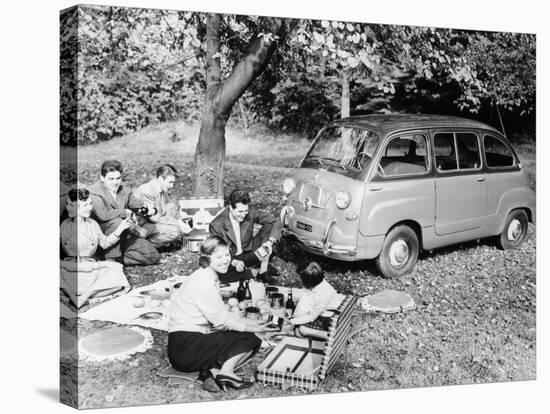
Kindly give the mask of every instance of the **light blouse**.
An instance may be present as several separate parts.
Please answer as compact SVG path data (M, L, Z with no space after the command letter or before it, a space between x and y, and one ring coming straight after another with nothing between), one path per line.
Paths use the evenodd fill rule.
M223 302L218 286L218 277L215 271L210 268L200 268L189 276L189 280L178 290L172 296L172 303L170 311L169 328L169 332L182 331L187 331L207 333L211 332L212 328L221 329L228 329L236 331L245 331L245 324L237 314L230 312Z

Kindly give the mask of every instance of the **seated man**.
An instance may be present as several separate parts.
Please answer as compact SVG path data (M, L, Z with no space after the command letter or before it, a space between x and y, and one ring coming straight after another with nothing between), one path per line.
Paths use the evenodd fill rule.
M181 238L182 233L189 233L191 229L188 224L179 219L179 213L177 204L173 202L168 202L168 193L174 186L177 176L177 172L175 168L168 164L164 164L157 169L155 178L148 182L138 187L134 194L138 198L144 202L153 206L156 210L153 215L140 219L140 226L146 230L145 238L157 247L165 246Z
M106 236L110 235L119 225L122 220L133 215L132 210L136 211L144 206L149 211L155 211L152 206L135 197L129 188L122 185L122 166L120 162L114 160L104 161L101 167L100 181L88 187L92 202L92 218L97 221L101 229ZM104 251L106 260L117 260L126 265L150 265L158 262L160 258L159 253L151 243L142 237L145 231L135 224L122 234L119 242Z
M221 211L211 222L209 226L210 235L215 235L220 237L229 245L232 261L227 273L218 276L221 282L232 282L252 277L251 273L248 267L260 265L260 261L255 252L259 247L264 246L270 255L272 251L273 244L281 238L282 223L278 220L249 206L251 200L247 191L235 190L229 196L230 205ZM271 276L275 276L275 269L270 269L258 275L259 280L269 284L274 282ZM256 236L252 236L255 222L263 226Z

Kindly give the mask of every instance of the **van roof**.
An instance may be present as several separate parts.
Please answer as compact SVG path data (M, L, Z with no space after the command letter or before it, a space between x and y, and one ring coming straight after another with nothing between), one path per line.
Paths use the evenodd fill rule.
M498 130L488 125L478 121L459 117L451 116L423 114L393 114L389 115L377 114L356 116L336 120L332 123L338 125L344 124L350 126L364 127L376 130L383 136L396 131L419 128L461 127L483 129L492 131L502 135Z

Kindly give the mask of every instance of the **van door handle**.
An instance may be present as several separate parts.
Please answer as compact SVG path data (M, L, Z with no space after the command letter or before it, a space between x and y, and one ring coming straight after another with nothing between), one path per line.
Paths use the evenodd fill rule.
M483 182L487 179L484 177L480 177L479 179L478 177L476 181L481 182Z
M377 186L375 187L371 187L370 186L369 191L379 191L383 189L383 187L381 186Z

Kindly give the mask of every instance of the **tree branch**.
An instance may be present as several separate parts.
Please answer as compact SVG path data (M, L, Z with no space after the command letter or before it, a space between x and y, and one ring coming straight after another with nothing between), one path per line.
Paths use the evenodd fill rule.
M276 39L268 42L263 36L255 36L251 41L248 54L236 65L231 74L223 83L218 106L219 113L227 117L235 103L244 92L250 84L262 71L274 52L278 43L282 43L287 35L297 24L299 20L291 20L287 23L286 19L278 18L263 18L260 26L263 30L262 34L266 35L271 34Z
M206 77L207 91L211 88L219 85L221 81L221 70L219 54L220 54L220 30L221 16L218 14L211 13L207 15L206 40Z

